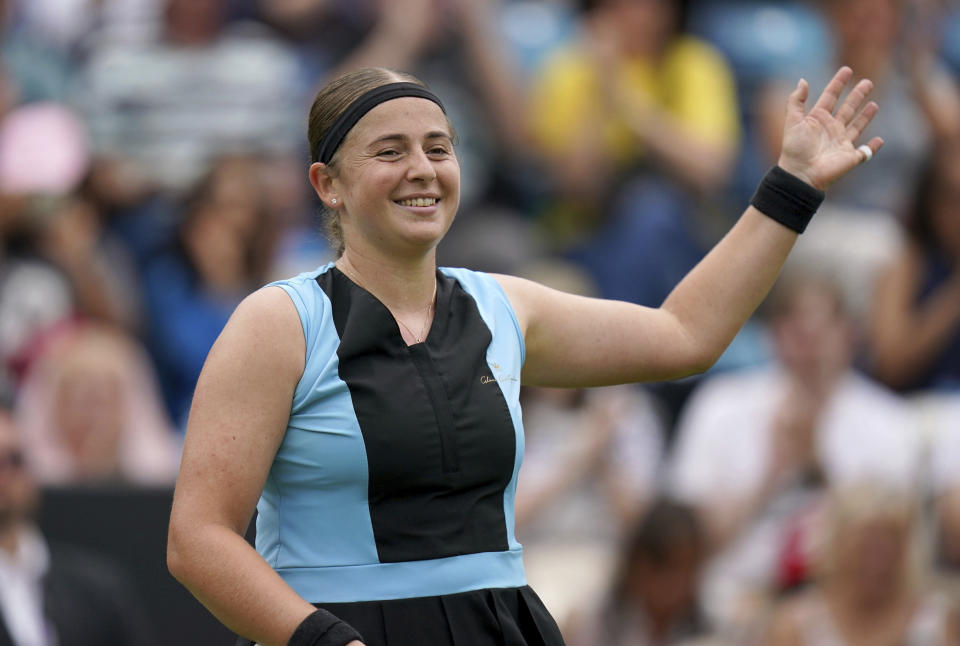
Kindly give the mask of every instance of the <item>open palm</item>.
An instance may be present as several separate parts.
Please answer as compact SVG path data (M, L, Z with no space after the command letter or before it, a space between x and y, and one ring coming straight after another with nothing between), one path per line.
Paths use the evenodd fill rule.
M804 79L800 81L788 99L779 166L822 191L853 168L867 159L866 153L858 149L855 143L877 112L879 107L872 101L860 109L873 84L869 79L860 80L837 110L834 112L843 91L854 75L850 67L842 67L835 75L809 112L804 109L810 87ZM884 142L880 137L875 137L867 144L873 153L877 152Z

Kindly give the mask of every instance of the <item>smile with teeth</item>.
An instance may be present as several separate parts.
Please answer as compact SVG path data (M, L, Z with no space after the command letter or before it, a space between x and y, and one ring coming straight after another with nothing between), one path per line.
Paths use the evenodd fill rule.
M421 207L435 206L438 201L436 198L411 198L413 199L408 199L396 201L396 203L402 206Z

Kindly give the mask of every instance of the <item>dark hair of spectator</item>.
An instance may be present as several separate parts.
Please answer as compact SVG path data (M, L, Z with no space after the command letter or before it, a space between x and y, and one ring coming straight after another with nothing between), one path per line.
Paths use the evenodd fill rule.
M631 563L642 557L654 564L665 564L678 546L689 545L698 548L704 547L704 539L700 522L694 509L686 504L666 498L655 500L638 525L635 531L626 544L624 559L626 563ZM629 568L624 568L623 573Z
M311 151L319 150L319 143L327 131L344 111L360 96L373 89L393 82L409 82L426 86L423 82L412 75L383 68L366 68L339 76L325 85L317 94L311 107L308 120L308 144ZM337 211L324 209L321 215L323 231L334 249L337 257L343 254L344 247L343 234ZM338 156L336 152L327 167L335 173ZM318 161L311 158L311 162Z
M179 204L181 213L171 245L186 261L193 281L201 281L201 274L193 258L186 240L189 231L208 210L225 208L215 200L215 168L211 167L204 176L193 185L181 198ZM253 284L261 282L266 274L270 260L269 249L262 244L270 239L264 233L269 225L263 204L248 205L256 212L256 226L254 231L244 238L244 270L249 281ZM162 253L164 249L157 250Z
M929 253L939 251L938 235L933 223L933 210L938 197L947 187L948 179L944 176L950 159L960 158L960 141L939 143L929 154L921 169L914 189L913 196L905 215L905 227L909 238L924 251Z
M679 550L691 548L698 553L705 554L707 549L707 541L701 521L692 506L669 498L659 498L653 502L625 543L616 572L616 576L604 613L607 638L614 644L621 631L626 608L630 604L628 592L631 578L635 576L635 564L643 559L656 567L670 567L672 557Z
M674 33L678 34L686 32L688 21L690 0L656 0L656 1L671 5L674 13ZM579 0L578 4L578 8L581 13L588 13L601 6L613 2L631 2L636 0Z

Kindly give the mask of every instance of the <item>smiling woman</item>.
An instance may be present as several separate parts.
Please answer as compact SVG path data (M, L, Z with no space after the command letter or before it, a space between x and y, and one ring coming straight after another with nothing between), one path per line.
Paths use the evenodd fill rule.
M313 161L321 163L325 175L330 178L336 174L339 148L356 123L385 97L407 96L425 98L435 102L443 114L443 128L430 133L430 139L441 139L436 155L447 154L452 157L452 146L456 138L455 129L446 117L442 102L411 75L373 68L346 75L330 83L318 94L309 116L308 139ZM336 196L330 196L329 201L324 200L325 209L324 226L338 256L344 253L344 240L337 205L341 203ZM386 159L400 155L397 146L409 143L403 133L386 132L369 143L374 150L368 152ZM311 169L311 180L316 188L316 180ZM365 102L357 101L366 94ZM352 106L348 115L346 109Z
M560 631L524 578L521 547L514 534L514 496L523 447L519 384L578 387L676 377L705 369L718 357L769 289L796 238L823 198L822 189L867 158L854 144L877 110L876 103L861 107L872 84L861 80L842 104L837 100L853 73L843 67L810 111L805 109L808 87L802 80L789 99L781 162L766 178L738 224L657 309L569 295L524 280L436 266L436 247L450 226L459 204L460 176L452 130L440 100L413 77L382 69L362 70L336 79L319 92L310 116L311 183L323 203L339 252L337 261L254 292L238 307L208 357L194 396L170 524L167 559L172 573L229 627L244 636L241 644L341 646L562 646ZM256 550L242 538L255 506L258 512ZM875 154L883 141L876 137L867 144Z

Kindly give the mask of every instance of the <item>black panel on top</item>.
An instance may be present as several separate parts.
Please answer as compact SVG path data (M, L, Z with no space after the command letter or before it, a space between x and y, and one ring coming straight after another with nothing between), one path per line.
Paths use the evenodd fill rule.
M369 501L373 530L381 563L417 560L508 549L503 496L512 474L515 455L515 431L500 385L491 380L486 352L492 337L473 300L456 281L439 273L435 319L425 342L407 347L388 308L333 267L316 279L333 304L333 318L339 337L339 377L348 385L365 444L369 471Z

